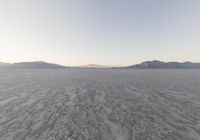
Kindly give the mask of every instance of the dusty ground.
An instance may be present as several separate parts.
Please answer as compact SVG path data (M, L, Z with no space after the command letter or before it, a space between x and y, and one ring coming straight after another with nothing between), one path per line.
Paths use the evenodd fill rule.
M200 70L120 70L71 69L67 70L0 70L0 140L200 140Z

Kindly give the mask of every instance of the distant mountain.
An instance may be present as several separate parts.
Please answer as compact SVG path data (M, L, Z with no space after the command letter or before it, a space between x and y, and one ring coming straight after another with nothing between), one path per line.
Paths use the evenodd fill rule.
M139 64L134 65L126 67L122 67L124 68L129 69L200 69L200 63L185 62L181 63L182 62L164 62L156 60L152 61L149 61L143 62Z
M146 61L139 64L129 66L125 67L115 67L113 68L132 69L200 69L200 63L184 62L183 63L179 62L164 62L156 60L152 61ZM20 69L21 68L27 69L52 69L69 68L111 68L113 67L103 65L91 64L79 67L68 67L56 64L44 62L45 61L36 61L34 62L29 62L11 63L4 63L0 62L0 69L6 68L7 69L16 68Z
M0 67L7 66L11 64L9 63L4 63L0 62Z
M82 68L112 68L110 66L100 65L94 64L90 64L88 65L82 66Z
M35 62L24 62L9 64L11 63L0 63L0 68L28 68L32 69L43 68L65 68L67 67L56 64L49 63L41 61L37 61Z

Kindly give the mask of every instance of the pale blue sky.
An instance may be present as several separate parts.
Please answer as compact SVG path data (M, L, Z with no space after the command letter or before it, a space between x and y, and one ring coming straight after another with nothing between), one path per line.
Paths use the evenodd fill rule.
M36 61L41 60L66 65L81 65L93 63L100 64L117 66L122 65L129 65L141 62L141 61L158 59L164 61L187 61L200 62L200 0L0 0L0 61L7 62L30 61Z

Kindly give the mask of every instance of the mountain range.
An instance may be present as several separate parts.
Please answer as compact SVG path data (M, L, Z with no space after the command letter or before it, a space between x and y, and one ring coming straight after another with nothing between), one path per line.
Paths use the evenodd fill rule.
M134 65L125 67L121 67L123 68L128 69L200 69L200 63L184 62L164 62L156 60L152 61L146 61L139 64Z
M68 68L66 67L61 65L50 63L49 63L42 61L36 61L34 62L27 62L11 63L4 63L0 62L0 68L28 68L32 69L43 68L49 69L49 68L53 69L51 68Z
M139 64L123 67L112 67L101 65L91 64L83 66L77 67L73 67L75 68L107 68L124 69L200 69L200 63L184 62L164 62L156 60L152 61L146 61ZM9 68L9 69L13 68L36 69L54 69L69 68L73 68L56 64L44 62L45 61L36 61L34 62L28 62L10 63L4 63L0 62L0 67L1 69L5 68Z

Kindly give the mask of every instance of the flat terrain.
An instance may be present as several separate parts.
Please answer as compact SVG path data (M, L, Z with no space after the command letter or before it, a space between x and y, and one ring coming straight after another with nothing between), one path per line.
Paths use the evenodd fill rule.
M95 69L74 69L32 70L20 69L16 70L0 70L0 140L200 140L200 70L129 70Z

